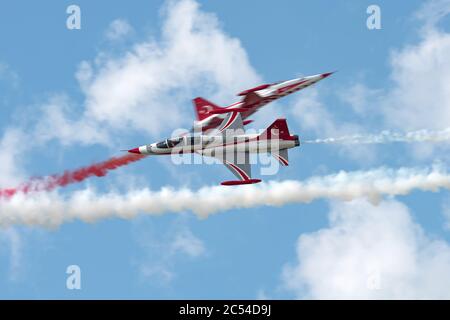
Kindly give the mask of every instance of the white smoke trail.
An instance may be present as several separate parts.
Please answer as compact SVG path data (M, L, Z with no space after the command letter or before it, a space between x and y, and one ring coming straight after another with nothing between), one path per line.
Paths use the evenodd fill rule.
M303 141L303 143L316 144L382 144L396 142L404 142L408 143L417 142L446 142L450 141L450 127L440 131L421 130L404 133L399 133L388 131L383 131L379 134L367 135L355 135L332 138L309 140Z
M435 165L429 169L407 168L394 169L382 168L366 171L342 172L320 177L313 177L303 181L288 180L279 182L275 181L254 185L235 187L211 186L194 191L186 188L178 189L167 187L157 191L147 189L130 191L126 194L116 193L99 194L90 189L76 192L67 198L55 192L25 195L19 194L8 200L0 201L0 225L24 224L28 225L55 226L75 220L91 222L101 219L115 217L130 219L139 214L159 215L165 213L190 211L203 218L215 213L232 209L246 208L262 206L280 206L291 203L308 203L317 199L330 199L351 200L357 198L367 198L373 202L378 201L384 195L394 196L407 194L416 189L427 191L437 191L441 188L450 189L450 176L443 166Z

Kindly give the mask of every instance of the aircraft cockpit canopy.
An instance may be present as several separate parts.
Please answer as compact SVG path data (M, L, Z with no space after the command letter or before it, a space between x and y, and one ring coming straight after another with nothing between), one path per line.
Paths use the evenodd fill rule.
M178 145L183 141L183 137L176 137L178 138L167 139L163 141L156 144L156 147L159 148L163 149L166 148L172 148Z

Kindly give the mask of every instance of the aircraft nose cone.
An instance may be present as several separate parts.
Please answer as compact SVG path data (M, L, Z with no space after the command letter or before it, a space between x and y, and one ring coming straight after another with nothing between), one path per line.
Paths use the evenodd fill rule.
M322 78L325 78L333 74L335 72L330 72L322 74Z
M139 149L140 148L136 148L128 150L129 153L140 154L141 154L141 153Z

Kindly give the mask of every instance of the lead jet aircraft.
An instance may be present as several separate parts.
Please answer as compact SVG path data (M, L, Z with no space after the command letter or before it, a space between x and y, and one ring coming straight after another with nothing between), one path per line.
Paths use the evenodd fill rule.
M225 118L217 129L207 134L193 135L195 134L189 134L179 137L164 140L160 142L141 146L127 151L131 153L146 155L165 155L189 153L196 153L203 156L216 158L226 166L239 180L226 181L221 183L223 185L237 185L259 183L261 179L252 179L251 174L250 153L269 153L284 166L288 166L288 149L300 146L300 141L298 135L290 135L286 119L278 119L274 122L264 131L260 134L245 134L243 121L240 112L235 110L228 112Z
M220 107L209 101L200 97L193 99L193 103L195 108L197 119L194 125L193 131L207 131L218 127L229 112L233 111L240 112L244 126L253 121L246 119L257 111L263 106L275 100L310 86L334 73L330 72L280 82L269 84L264 84L241 92L237 95L242 97L241 101L232 104L226 107Z

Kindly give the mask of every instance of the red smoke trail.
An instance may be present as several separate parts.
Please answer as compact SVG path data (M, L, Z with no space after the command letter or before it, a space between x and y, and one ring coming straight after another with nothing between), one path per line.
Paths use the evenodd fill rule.
M80 182L92 176L103 177L110 171L137 161L146 156L135 154L128 154L123 156L111 158L105 161L71 171L67 171L60 175L55 175L38 178L33 178L16 188L0 189L0 198L9 198L18 193L22 193L27 194L31 192L50 191L58 187L63 187L71 184Z

